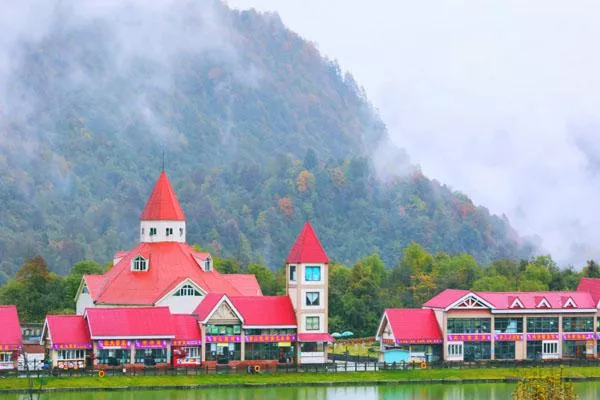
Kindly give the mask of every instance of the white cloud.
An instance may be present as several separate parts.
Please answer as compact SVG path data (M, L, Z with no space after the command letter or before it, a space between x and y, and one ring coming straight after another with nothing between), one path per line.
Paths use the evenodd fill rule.
M506 214L521 234L540 234L544 248L562 263L570 262L579 267L586 258L600 258L600 213L596 212L600 191L598 176L600 161L600 55L596 48L600 33L597 17L600 12L600 3L593 1L566 2L561 0L504 0L422 0L323 1L229 0L229 6L277 11L289 27L318 45L325 54L340 61L341 66L354 74L380 112L393 140L407 151L413 161L419 163L425 173L464 192L493 212Z

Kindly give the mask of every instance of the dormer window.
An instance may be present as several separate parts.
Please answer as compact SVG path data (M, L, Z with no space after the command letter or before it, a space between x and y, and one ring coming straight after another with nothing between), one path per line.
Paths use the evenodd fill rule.
M206 272L210 272L212 268L211 261L210 257L204 261L204 268Z
M179 228L180 237L181 236L183 236L184 230L183 228Z
M151 227L149 230L149 235L152 236L156 235L157 233L157 229L155 227Z
M193 286L189 284L186 284L180 288L174 295L175 296L201 296L200 292L193 287Z
M132 264L132 268L131 266L132 271L147 271L148 269L148 261L144 258L143 257L138 255L133 259Z
M174 235L173 234L173 228L166 228L166 236Z
M84 284L82 290L82 294L86 294L89 293L87 286L87 285Z

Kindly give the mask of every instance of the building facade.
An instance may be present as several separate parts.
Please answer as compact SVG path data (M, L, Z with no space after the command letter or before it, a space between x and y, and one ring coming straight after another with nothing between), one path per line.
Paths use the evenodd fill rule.
M130 251L120 251L115 254L112 268L104 274L83 276L76 298L76 316L47 316L41 341L47 348L48 358L55 368L103 367L121 365L126 367L175 365L179 366L229 364L291 364L326 363L327 347L334 339L328 334L328 258L309 222L305 223L288 256L286 267L288 277L285 296L263 296L255 276L250 274L222 274L215 270L210 253L197 251L186 243L186 218L166 174L162 171L140 216L139 243Z
M502 360L536 360L597 358L600 353L600 332L599 321L600 279L583 278L576 291L564 292L481 292L447 289L426 302L420 312L427 312L436 318L415 318L416 310L385 310L377 334L385 358L387 353L397 351L401 346L401 340L408 336L420 336L414 333L439 329L440 334L434 338L422 336L423 340L435 339L441 343L440 358L447 361ZM392 332L399 336L393 338Z
M16 307L11 305L6 306L0 306L0 370L10 370L18 368L18 357L21 352L23 343L20 323Z

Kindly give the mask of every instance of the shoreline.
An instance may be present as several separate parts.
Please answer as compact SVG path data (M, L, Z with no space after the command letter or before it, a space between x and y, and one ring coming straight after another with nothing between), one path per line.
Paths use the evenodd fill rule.
M45 393L76 392L130 391L181 390L286 387L302 387L378 386L391 385L434 384L517 383L521 377L526 375L526 371L511 369L475 369L471 370L418 370L409 375L404 371L387 371L320 374L295 374L235 375L209 376L205 375L187 376L157 376L135 377L120 376L105 378L73 377L48 378L49 387L31 389L23 385L28 383L27 378L0 378L0 394ZM574 382L600 381L600 367L585 367L581 368L563 368L565 381ZM558 369L527 369L538 375L542 372L556 371ZM458 372L464 372L464 375L473 375L464 377L456 376ZM444 372L448 373L446 377L434 377ZM202 380L209 380L212 382L197 383ZM20 387L10 387L11 382ZM582 373L585 368L589 374ZM429 379L426 375L433 375Z

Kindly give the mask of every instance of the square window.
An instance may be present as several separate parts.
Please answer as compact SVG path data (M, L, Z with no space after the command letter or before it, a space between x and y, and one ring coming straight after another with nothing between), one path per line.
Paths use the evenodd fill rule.
M319 330L320 320L321 319L317 316L310 316L306 317L306 329L307 331L312 330Z
M319 266L306 266L305 269L305 281L321 281L321 267Z
M318 292L307 292L306 295L306 305L309 306L319 306L320 304L320 293Z

